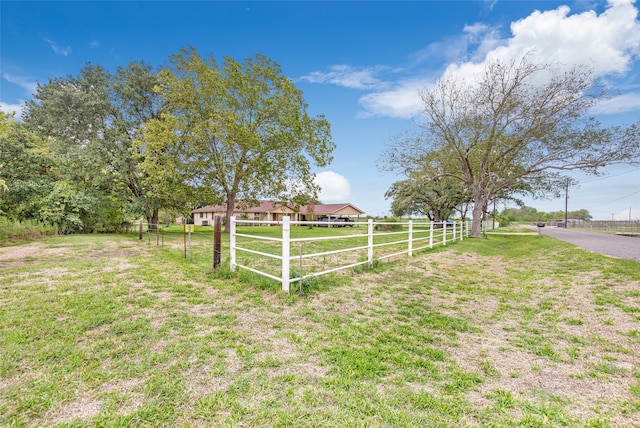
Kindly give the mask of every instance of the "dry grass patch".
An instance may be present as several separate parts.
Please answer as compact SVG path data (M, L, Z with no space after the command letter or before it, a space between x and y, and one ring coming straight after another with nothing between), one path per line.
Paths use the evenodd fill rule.
M4 351L0 356L0 425L33 426L69 425L134 426L560 426L632 426L640 424L640 364L639 272L636 264L576 251L551 239L521 236L492 237L488 240L471 240L354 272L349 271L304 284L303 294L284 295L277 284L249 276L211 272L210 261L185 260L181 248L160 247L125 237L61 237L50 242L66 256L46 258L0 272L0 342Z

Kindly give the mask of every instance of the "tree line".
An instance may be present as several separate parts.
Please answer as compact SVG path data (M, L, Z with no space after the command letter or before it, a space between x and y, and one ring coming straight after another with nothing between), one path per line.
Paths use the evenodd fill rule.
M506 224L514 222L531 222L560 220L564 221L565 215L565 211L556 211L548 212L538 211L536 208L525 206L518 208L508 208L501 211L497 217L501 224L506 223ZM584 209L578 209L580 210L568 211L566 215L568 219L577 220L582 220L587 221L592 219L592 217L588 210Z
M185 48L169 58L169 65L156 68L142 61L133 61L111 73L99 65L87 64L76 76L56 77L38 86L32 100L27 102L21 120L3 112L0 116L0 216L15 220L36 220L56 226L60 233L116 231L132 219L145 218L151 227L158 224L160 210L170 210L183 215L206 203L227 204L230 210L238 203L248 203L264 198L301 205L317 198L318 187L313 182L312 165L324 166L331 162L333 147L329 122L322 116L310 117L301 91L284 75L276 62L260 54L240 62L226 56L221 64L211 55L203 57L193 48Z
M300 207L318 198L312 168L329 165L335 147L329 122L321 115L310 117L301 91L284 75L276 62L259 54L240 62L226 56L220 64L212 55L201 57L194 48L185 48L170 57L167 66L156 68L142 61L132 62L111 74L101 66L88 64L75 76L57 77L38 85L32 100L27 102L21 120L2 113L0 121L0 215L15 220L31 219L55 225L61 233L115 231L129 220L144 217L151 226L158 223L160 210L172 210L183 215L204 204L227 204L229 217L234 206L270 199ZM498 201L517 201L523 195L538 197L558 194L573 182L566 173L577 170L595 174L610 164L639 162L640 156L640 121L633 125L604 127L590 114L592 107L609 96L589 66L564 67L533 62L529 53L510 61L492 59L478 74L465 78L444 77L420 94L423 109L414 129L392 139L382 156L381 170L403 176L386 191L394 215L421 215L440 222L458 210L463 217L472 212L472 236L481 237L481 224L489 205Z

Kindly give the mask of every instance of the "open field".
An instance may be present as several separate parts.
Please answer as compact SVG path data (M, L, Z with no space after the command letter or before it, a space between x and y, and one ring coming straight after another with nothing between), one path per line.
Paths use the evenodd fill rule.
M510 426L640 426L640 263L596 255L545 236L494 235L484 240L469 239L364 270L323 277L306 285L303 294L283 295L278 284L246 273L212 272L210 257L184 258L179 237L162 247L133 236L94 235L55 237L0 249L0 426ZM197 251L210 251L203 243Z

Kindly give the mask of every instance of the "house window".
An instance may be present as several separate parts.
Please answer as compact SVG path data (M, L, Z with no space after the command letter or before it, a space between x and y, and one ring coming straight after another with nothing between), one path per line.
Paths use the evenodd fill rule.
M200 214L200 218L203 218L204 213L201 212Z

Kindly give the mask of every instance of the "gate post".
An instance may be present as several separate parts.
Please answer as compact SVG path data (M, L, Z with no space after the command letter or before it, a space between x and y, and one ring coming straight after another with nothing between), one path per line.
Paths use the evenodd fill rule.
M413 221L409 219L408 241L408 256L411 257L412 257L412 250L413 244L412 246L413 232Z
M289 293L290 277L290 216L284 216L282 223L282 271L281 276L282 282L282 290L287 293Z
M430 227L429 244L429 248L433 248L433 244L434 226L434 222L432 221L430 221Z
M368 222L368 260L369 266L370 268L373 264L373 219L369 217Z
M235 273L236 267L236 217L231 215L230 220L230 229L229 227L230 233L230 270Z
M443 230L443 246L446 246L446 238L447 224L446 220L442 222Z

